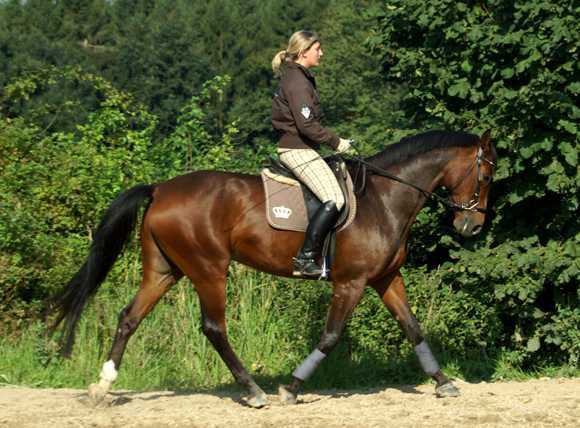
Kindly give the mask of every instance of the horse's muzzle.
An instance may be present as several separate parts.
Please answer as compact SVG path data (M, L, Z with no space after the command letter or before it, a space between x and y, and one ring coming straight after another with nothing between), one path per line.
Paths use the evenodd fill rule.
M457 232L464 237L469 238L473 237L477 235L481 232L483 226L483 222L478 221L472 218L472 216L466 215L458 215L454 220L453 224Z

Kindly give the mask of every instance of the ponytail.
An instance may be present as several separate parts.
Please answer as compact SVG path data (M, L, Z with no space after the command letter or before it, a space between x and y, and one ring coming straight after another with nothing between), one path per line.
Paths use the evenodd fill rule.
M274 73L274 75L279 76L280 76L281 72L280 67L281 69L282 63L286 61L287 54L287 50L282 50L277 53L274 57L272 61L272 69Z

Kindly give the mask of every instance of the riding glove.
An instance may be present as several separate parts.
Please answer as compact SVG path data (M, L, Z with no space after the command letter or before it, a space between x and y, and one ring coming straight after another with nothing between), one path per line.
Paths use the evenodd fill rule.
M340 138L339 144L337 148L337 152L343 154L355 154L355 150L352 146L353 140Z

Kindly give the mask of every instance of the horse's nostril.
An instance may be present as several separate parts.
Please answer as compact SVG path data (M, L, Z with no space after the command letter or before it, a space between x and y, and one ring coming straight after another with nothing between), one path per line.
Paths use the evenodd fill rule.
M482 228L482 226L480 225L478 225L473 228L472 233L473 236L477 235L481 232Z

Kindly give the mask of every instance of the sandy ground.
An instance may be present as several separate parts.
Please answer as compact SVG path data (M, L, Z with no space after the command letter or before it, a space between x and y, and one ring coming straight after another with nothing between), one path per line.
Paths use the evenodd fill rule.
M116 391L108 397L109 405L93 409L85 403L86 391L66 389L38 389L10 386L0 388L0 427L225 427L229 428L242 427L421 427L479 426L504 427L580 427L580 378L572 379L543 379L524 382L476 383L455 382L462 392L462 397L440 399L435 397L433 385L397 386L368 390L356 390L320 391L303 395L296 406L283 406L275 395L269 395L271 406L257 410L243 406L236 394L224 394L178 393L167 391L140 393L128 391Z

